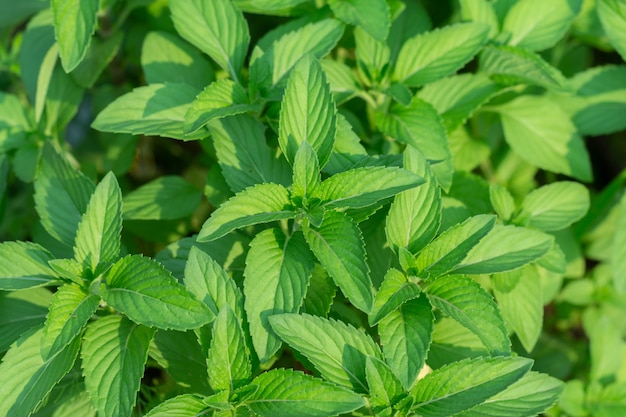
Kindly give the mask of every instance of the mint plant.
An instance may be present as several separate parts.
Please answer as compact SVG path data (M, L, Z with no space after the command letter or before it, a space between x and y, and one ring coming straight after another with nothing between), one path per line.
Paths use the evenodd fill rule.
M626 242L624 170L607 185L598 181L591 136L622 135L626 73L623 65L594 61L599 50L620 63L625 54L626 9L616 0L467 0L438 2L399 0L328 0L24 1L18 6L0 0L0 189L3 193L0 253L0 416L197 416L451 416L618 415L625 411L623 357L625 328L622 323Z

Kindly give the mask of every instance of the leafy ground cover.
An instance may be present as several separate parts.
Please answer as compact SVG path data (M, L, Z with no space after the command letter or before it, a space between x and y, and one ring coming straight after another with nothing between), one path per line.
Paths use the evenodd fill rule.
M626 145L626 3L616 0L271 0L24 0L19 2L0 0L0 374L0 416L336 416L626 416L626 326Z

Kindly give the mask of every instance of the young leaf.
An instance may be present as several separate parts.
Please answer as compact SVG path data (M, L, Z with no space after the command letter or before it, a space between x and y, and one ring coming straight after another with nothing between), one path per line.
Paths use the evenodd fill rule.
M423 154L413 147L407 147L404 152L404 168L419 175L427 181L420 187L404 191L396 196L391 206L387 217L385 230L388 241L393 250L397 252L402 247L412 253L416 253L429 243L435 236L439 229L441 222L441 191Z
M522 222L524 225L546 231L554 231L563 229L582 218L587 212L590 206L589 193L586 187L579 183L567 181L561 181L546 185L534 190L526 196L521 206L521 210L516 219L516 221Z
M431 305L425 295L408 301L379 322L380 339L386 360L390 367L401 382L404 389L409 390L415 383L418 375L424 364L431 343L434 326L434 318Z
M376 86L382 84L388 75L390 63L389 59L390 53L390 47L382 40L378 40L363 29L357 27L354 31L355 45L355 54L358 73L360 74L363 81L368 86L372 85ZM394 92L406 90L411 95L410 91L402 84L395 84L389 89L391 97L402 96L399 94L394 94ZM410 96L408 100L410 103Z
M495 221L495 216L487 215L480 215L471 217L462 223L452 227L441 234L420 252L415 261L415 265L419 270L420 276L435 278L444 274L459 265L469 252L494 227Z
M414 411L423 417L445 417L456 414L479 404L502 391L515 382L519 380L530 370L532 363L530 359L519 357L497 357L493 358L478 358L456 362L436 370L420 380L411 393L415 396Z
M333 211L327 211L322 224L318 229L305 223L303 227L304 234L309 246L319 261L333 279L337 285L354 306L367 313L371 310L373 299L373 288L369 273L363 239L358 226L345 214Z
M85 1L77 0L51 0L51 7L54 18L55 33L55 37L59 46L59 52L64 70L68 73L75 69L85 56L92 36L95 30L100 2L99 0L89 0Z
M4 291L0 292L0 353L4 353L15 340L28 330L44 323L48 312L48 307L52 298L52 293L46 289L42 288L35 288L19 291Z
M449 75L461 68L477 53L488 38L489 32L489 27L479 23L460 23L415 36L404 43L398 55L393 75L393 80L398 81L410 86L419 86L431 82Z
M390 12L386 1L382 0L329 0L329 5L334 14L340 19L345 22L360 27L379 41L383 41L386 39L390 25Z
M611 269L612 269L613 284L618 293L622 294L626 293L626 275L622 272L626 270L626 193L623 194L617 207L618 213L618 217L612 244L612 250L610 260Z
M268 362L281 346L281 341L271 331L268 320L273 314L290 313L296 313L302 304L314 265L314 256L310 251L301 232L295 232L290 236L286 236L277 228L262 231L251 241L244 273L244 281L245 307L249 323L253 344L260 361Z
M120 237L122 226L122 197L120 188L113 173L109 172L97 186L81 221L78 226L74 248L74 258L93 273L100 262L115 262L120 254Z
M599 0L597 3L597 12L603 28L611 44L617 51L621 55L622 59L626 60L626 4L618 0Z
M491 203L498 216L505 222L508 222L512 217L516 209L516 205L512 195L507 188L498 184L491 184L489 190Z
M203 411L208 408L200 396L189 394L183 394L167 400L161 403L149 411L144 417L193 417L203 415Z
M406 395L402 385L386 363L369 355L366 359L366 375L369 391L370 403L374 411L377 412L382 409L393 406Z
M454 319L477 335L492 355L510 355L510 342L506 328L497 306L490 294L485 291L481 286L468 277L460 275L450 275L438 279L432 282L425 290L432 305Z
M349 390L296 371L285 369L275 369L261 374L251 382L258 386L258 390L244 402L253 412L262 417L290 417L296 415L304 417L328 417L351 412L365 405L365 401L357 394Z
M214 315L208 307L199 301L172 277L170 272L154 261L139 255L130 255L121 259L113 265L107 274L105 284L102 284L100 289L102 297L110 306L125 314L132 320L140 324L166 329L182 330L193 329L208 323L214 319Z
M153 336L155 330L136 324L121 316L112 315L100 318L87 326L81 352L82 365L86 388L98 413L107 416L132 417L136 399L148 354L149 343Z
M185 134L183 127L186 112L194 101L198 91L194 87L181 83L164 83L138 87L132 91L118 98L101 111L91 125L94 129L106 132L125 133L136 135L152 135L185 140L200 139L209 135L204 129L189 135Z
M281 185L270 183L264 183L247 188L234 196L216 210L204 224L198 235L198 242L215 240L237 229L261 223L265 223L277 220L293 218L296 214L291 205L289 191Z
M280 115L279 134L279 144L288 161L293 164L296 153L301 143L306 140L313 148L317 154L321 168L325 165L329 158L334 145L336 130L336 110L333 97L320 63L309 54L301 59L291 72L283 98Z
M52 284L56 283L56 273L49 267L48 262L54 258L48 251L39 245L31 242L4 242L0 243L0 259L4 260L0 264L0 290L18 290Z
M404 303L412 299L419 297L421 293L421 289L418 284L413 283L407 279L406 275L394 268L388 270L381 285L375 297L373 308L368 319L370 326L374 326L381 320L394 311Z
M355 92L360 90L360 86L355 74L353 73L351 68L345 64L331 59L322 59L320 63L325 73L336 103L340 104L348 100L354 96Z
M544 97L525 95L517 98L496 108L501 115L504 132L506 140L514 151L521 157L537 167L558 173L569 175L584 181L589 181L593 178L588 154L581 137L567 115L558 107Z
M461 21L472 21L484 24L490 27L489 38L493 38L498 35L500 29L497 15L496 14L492 2L485 0L459 0Z
M240 321L227 303L220 311L213 324L212 336L207 363L208 373L211 386L214 390L227 390L231 392L235 389L249 382L251 377L251 365Z
M293 171L293 176L292 195L305 198L313 194L320 181L320 169L318 159L314 150L307 141L301 142L294 158Z
M179 176L162 176L144 185L137 188L126 195L123 200L123 215L125 220L161 220L176 219L186 217L192 214L200 202L201 198L201 191Z
M212 121L209 125L218 160L228 184L233 192L237 193L248 187L261 183L273 183L282 185L286 187L291 184L291 170L289 165L282 156L277 158L276 152L266 144L265 135L265 125L259 121L247 115L239 115Z
M248 27L244 16L230 0L215 0L208 3L198 0L173 1L170 7L175 28L181 36L207 54L238 83L240 74L247 51L250 38Z
M87 323L96 310L100 301L100 297L92 294L87 294L79 286L72 284L60 286L53 297L41 338L41 355L44 360L48 360L62 350L73 341Z
M8 417L17 417L30 416L39 406L51 391L70 370L74 364L80 347L80 338L76 338L65 348L44 361L40 354L40 344L41 330L31 329L22 335L12 346L3 358L0 367L3 382L0 386L0 415Z
M353 327L342 322L303 314L282 314L269 317L269 321L273 331L291 347L301 353L310 361L326 380L353 389L358 392L363 393L367 392L367 383L365 377L365 363L368 355L382 360L382 355L379 348L369 336Z

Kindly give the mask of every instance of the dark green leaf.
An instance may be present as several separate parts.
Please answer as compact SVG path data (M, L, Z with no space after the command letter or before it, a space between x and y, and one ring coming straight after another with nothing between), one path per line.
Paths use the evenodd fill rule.
M124 197L123 202L123 211L124 219L129 220L165 220L182 218L191 215L197 207L200 202L201 196L201 192L184 179L178 176L163 176L135 189Z
M35 288L26 290L7 292L4 291L0 292L0 353L5 352L13 342L19 338L26 330L44 323L52 297L52 293L46 289L40 288Z

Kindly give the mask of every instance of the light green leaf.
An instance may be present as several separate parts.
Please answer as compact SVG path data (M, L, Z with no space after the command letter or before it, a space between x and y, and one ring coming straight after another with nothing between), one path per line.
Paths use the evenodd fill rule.
M427 363L431 368L436 369L456 361L470 358L483 357L491 355L489 351L475 334L460 324L455 320L449 317L443 316L435 324L435 329L433 335L433 341L429 350Z
M464 66L477 53L488 38L489 32L489 27L479 23L459 23L418 35L406 41L399 52L393 75L393 80L398 81L410 86L419 86L440 79L453 73Z
M361 80L367 85L377 86L383 84L386 77L388 76L390 68L390 47L382 40L378 40L362 28L357 27L354 31L355 45L355 53L357 68Z
M20 48L20 53L18 58L20 69L20 77L24 84L30 103L34 104L36 110L39 109L35 114L41 114L37 102L41 102L48 88L46 78L50 77L54 67L55 66L45 61L48 56L48 61L52 58L48 55L51 48L58 49L55 45L55 39L53 17L51 10L49 8L49 1L45 5L46 9L37 14L28 22ZM2 8L7 7L1 2L0 7ZM18 4L13 4L12 9ZM44 92L38 94L38 90ZM4 16L1 12L0 15Z
M502 122L506 141L517 154L530 163L548 171L569 175L584 181L589 181L593 178L588 154L583 141L567 114L559 107L544 97L525 95L495 108L501 115Z
M587 212L590 205L589 192L586 187L579 183L567 181L561 181L546 185L534 190L526 196L521 206L521 211L516 217L515 222L546 231L554 231L563 229L582 218Z
M492 205L497 214L501 219L505 223L509 221L513 215L516 209L516 205L513 197L506 187L498 184L491 184L489 189L490 199Z
M208 373L211 386L214 390L227 390L231 392L235 389L249 382L251 378L251 365L240 320L226 303L220 311L213 324L212 335L207 362Z
M329 5L334 14L340 19L345 22L360 27L379 41L384 41L387 37L391 21L389 8L385 0L329 0Z
M279 16L285 15L286 16L298 11L298 7L296 7L302 3L308 2L311 0L233 0L234 4L243 11L248 13L263 14Z
M100 291L104 300L115 309L125 314L132 320L140 324L166 329L182 330L193 329L208 323L214 319L214 315L209 308L199 301L172 277L171 273L156 262L140 255L131 255L123 258L114 264L108 272L106 278L106 283L101 285Z
M91 317L95 313L100 301L100 297L92 294L87 294L79 286L72 284L60 286L54 294L41 338L41 355L44 360L50 359L70 344L81 331Z
M145 36L142 47L140 60L146 81L149 84L172 82L189 84L199 90L210 84L215 78L212 68L202 54L196 49L178 37L166 32L152 31Z
M602 24L604 31L608 37L611 44L617 51L621 55L622 59L626 60L626 4L619 0L598 0L596 4L598 16Z
M435 278L444 274L452 270L462 262L472 248L477 245L480 240L485 237L494 226L495 222L495 216L489 215L479 215L470 218L460 224L456 225L445 231L429 244L420 252L415 261L415 266L418 268L420 276Z
M379 335L385 357L387 362L406 390L410 389L415 383L419 373L423 366L431 343L434 326L434 318L431 305L425 296L407 301L379 322Z
M407 147L404 151L404 168L419 175L425 179L426 183L419 187L404 191L396 196L389 210L386 220L386 232L387 240L393 250L397 252L399 248L405 248L412 253L416 253L429 243L435 236L439 229L441 222L441 191L423 154L413 147Z
M516 271L492 275L493 291L503 317L509 328L515 332L526 351L531 352L535 346L541 333L543 322L543 304L540 277L535 266L530 266Z
M401 383L391 370L388 365L384 362L369 355L366 359L366 377L369 389L369 400L374 412L377 412L388 407L392 406L402 399L406 395Z
M247 188L234 196L216 210L203 225L198 237L199 242L214 240L236 229L261 223L265 223L277 220L293 218L296 214L291 206L289 192L286 188L280 185L269 183L264 183Z
M404 303L412 299L419 297L421 293L421 289L418 284L414 283L407 279L406 275L396 269L391 268L386 273L382 283L376 294L373 307L368 320L370 325L373 326L394 311Z
M353 389L358 392L363 393L367 392L367 383L365 377L365 369L366 359L368 355L382 360L382 355L379 348L370 337L361 331L340 321L302 314L282 314L269 317L270 324L274 332L289 345L303 355L310 361L326 380Z
M185 0L172 2L170 8L175 28L181 36L207 54L238 83L240 74L247 51L250 38L248 27L245 18L239 9L229 0L214 0L208 3L201 0Z
M293 179L292 192L294 196L306 198L314 193L315 189L319 186L320 180L320 169L318 159L314 150L307 141L301 142L294 158L293 171Z
M355 75L350 67L343 63L330 59L322 59L320 63L325 73L336 103L340 104L348 100L353 96L355 92L360 90L360 85Z
M8 349L10 345L29 329L44 323L52 297L52 293L46 289L42 288L34 288L25 290L8 292L4 291L0 292L0 353L4 353Z
M566 33L580 10L582 0L555 0L551 1L533 0L522 0L515 3L508 12L503 23L502 31L510 33L509 44L534 51L538 51L553 47Z
M500 31L499 23L492 2L485 0L459 0L460 8L461 21L471 21L487 25L490 29L489 38L494 38Z
M209 135L204 129L189 135L185 134L183 128L186 113L198 93L197 89L186 84L180 83L166 83L162 84L154 84L136 88L132 91L116 99L100 112L92 124L94 129L106 132L125 133L136 135L153 135L185 140L200 139Z
M281 346L281 341L271 330L268 320L273 314L296 313L302 304L314 266L314 256L310 251L301 232L296 232L289 236L285 236L279 229L268 229L257 234L250 244L244 272L244 282L245 306L254 348L261 362L268 362Z
M98 413L107 416L131 417L148 355L149 344L155 330L134 323L119 315L113 315L100 318L87 326L81 351L82 366L85 379L86 388Z
M279 135L279 144L287 160L293 164L296 152L303 141L308 141L317 154L321 168L327 163L334 146L337 120L335 103L324 73L320 63L309 54L301 59L291 72L283 98L280 112Z
M183 218L192 214L200 202L201 198L201 191L179 176L163 176L135 189L126 195L123 200L123 215L125 220L162 220Z
M32 329L23 334L11 347L2 360L0 367L0 372L3 382L0 386L0 415L8 417L23 417L31 415L45 399L50 392L72 368L77 357L80 345L80 338L77 338L64 349L44 361L40 354L40 345L41 329Z
M466 276L458 275L450 275L438 279L432 282L425 290L432 305L461 324L477 335L492 355L510 355L510 342L506 328L497 306L490 294L474 281Z
M329 417L351 412L365 405L365 401L358 394L346 389L299 372L287 369L276 369L262 373L251 382L260 388L245 401L246 405L255 413L262 417L290 417L296 415L304 417Z
M35 184L35 205L43 226L50 235L69 246L74 244L76 231L83 214L95 189L95 185L85 176L74 168L49 145L45 145Z
M22 103L17 95L0 92L0 107L1 111L0 116L0 129L5 129L30 130L30 122L28 118L28 114L26 110L26 106ZM2 147L3 150L7 148Z
M505 390L508 386L522 378L530 369L533 363L530 359L519 357L495 357L493 358L479 358L460 361L438 369L429 374L417 383L412 393L415 397L415 405L413 410L423 417L447 417L480 404L491 397Z
M81 221L78 226L74 248L74 258L93 273L100 262L115 262L120 254L120 242L122 226L122 197L120 188L113 173L109 172L96 187Z
M86 53L97 22L97 15L100 5L100 0L51 0L51 6L54 18L55 34L59 47L59 52L64 70L69 73L82 61Z
M623 360L624 343L620 333L620 324L610 317L602 314L597 309L587 308L583 317L583 321L584 329L589 338L589 352L591 367L589 374L589 380L598 382L614 380Z
M367 313L371 310L373 302L373 288L366 259L366 254L362 235L357 225L345 214L333 211L329 211L325 213L323 224L318 229L305 223L303 227L304 234L309 246L319 261L333 279L337 285L354 306Z
M194 417L202 414L205 409L209 407L202 401L202 397L191 394L183 394L169 399L161 403L152 409L144 417Z
M390 48L390 62L396 62L399 53L406 41L413 38L417 35L425 32L431 29L433 25L426 8L420 3L412 3L410 7L406 7L399 13L393 13L392 23L388 37L387 42ZM390 5L394 4L391 1Z
M4 242L0 243L0 257L3 261L0 265L0 290L6 290L10 291L55 284L57 280L55 272L49 267L48 262L54 258L46 249L39 245L31 242L24 242L16 241L14 242Z
M363 167L336 174L323 181L314 194L314 196L320 198L324 207L329 208L360 208L373 205L406 190L414 188L424 183L424 178L410 171L394 167Z
M611 255L610 260L610 264L612 272L613 284L618 293L622 294L626 293L626 274L623 272L626 271L626 193L622 195L622 196L617 209L618 211L618 217L613 238Z

